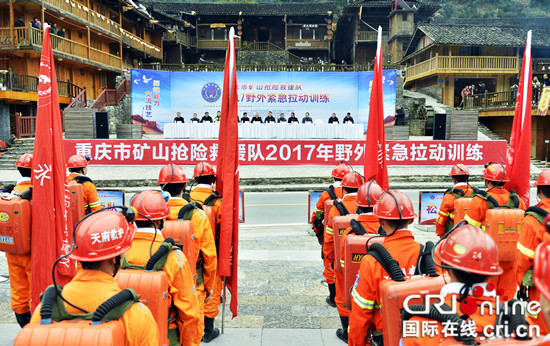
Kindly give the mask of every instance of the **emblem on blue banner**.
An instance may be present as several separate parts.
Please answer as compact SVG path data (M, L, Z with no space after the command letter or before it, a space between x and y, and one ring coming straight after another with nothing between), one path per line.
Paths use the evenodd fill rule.
M220 98L221 94L221 90L218 84L212 82L205 84L202 89L202 98L208 102L215 102Z

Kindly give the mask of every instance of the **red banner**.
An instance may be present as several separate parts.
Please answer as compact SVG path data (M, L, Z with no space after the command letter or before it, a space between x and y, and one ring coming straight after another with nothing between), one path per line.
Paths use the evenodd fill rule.
M184 165L193 165L202 161L215 164L217 160L218 146L217 140L143 140L121 139L104 140L100 139L64 139L66 158L74 154L92 156L91 165L164 165L168 162ZM353 165L362 165L365 141L360 140L239 140L239 157L240 165L287 165L291 166L310 165L325 166L344 160ZM388 165L398 166L403 165L451 165L457 163L463 163L467 165L482 165L490 161L505 162L507 142L503 140L499 141L394 141L387 140L385 146Z

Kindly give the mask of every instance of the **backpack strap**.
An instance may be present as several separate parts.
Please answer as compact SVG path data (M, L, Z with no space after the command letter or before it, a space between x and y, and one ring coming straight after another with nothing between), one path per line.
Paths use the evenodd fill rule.
M548 212L542 208L536 206L532 206L528 208L527 208L525 212L525 216L530 215L534 217L542 224L544 223L544 219L548 214Z
M452 194L456 199L464 197L465 193L464 190L455 188L454 187L445 191L445 195L448 194Z
M162 271L164 268L168 257L171 251L175 250L180 249L177 245L175 245L168 241L166 241L161 244L159 248L151 258L155 257L155 254L166 251L159 259L154 262L153 271ZM125 256L122 256L121 269L127 269L146 270L146 265L138 265L132 264L128 262ZM167 238L170 239L172 238Z
M75 176L72 180L77 182L79 184L85 184L83 183L89 182L93 184L93 182L89 177L85 176Z
M199 209L202 210L202 207L200 203L195 202L191 202L186 205L182 207L178 213L178 221L185 220L191 220L192 217L195 210L195 209Z
M335 192L334 186L332 185L331 184L327 190L326 190L329 195L330 199L333 200L337 200L338 197L337 196Z
M398 263L385 248L382 244L377 243L373 243L368 249L367 254L372 256L381 264L384 269L390 276L394 281L404 281L404 275Z
M190 202L190 193L186 191L184 191L183 195L182 193L182 198L188 202Z
M203 205L212 207L215 204L216 200L220 199L221 197L217 191L214 191L211 195L204 200Z
M338 200L335 200L334 203L334 205L338 210L340 214L340 216L344 216L349 214L349 212L342 201Z
M438 275L436 271L435 264L432 255L432 251L435 246L433 242L429 241L424 245L420 243L420 250L418 259L417 264L415 270L415 275L427 275L431 277L437 277Z
M519 196L518 195L515 190L510 190L509 193L509 199L506 205L508 208L509 209L518 209L520 204Z
M350 232L351 233L353 232L354 234L359 235L363 235L367 234L366 230L365 229L361 223L354 219L353 218L350 222L350 225L352 229Z
M481 198L487 202L489 209L498 209L500 206L494 197L493 197L487 192L483 190L477 190L475 194L475 196L477 196Z

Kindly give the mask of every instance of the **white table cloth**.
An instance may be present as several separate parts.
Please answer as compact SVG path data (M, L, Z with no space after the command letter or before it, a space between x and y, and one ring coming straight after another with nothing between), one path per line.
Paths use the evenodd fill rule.
M363 124L305 124L271 123L267 124L253 123L239 124L239 138L244 139L351 139L364 139L363 128ZM178 138L199 139L207 139L218 138L219 123L193 123L189 124L173 123L164 124L164 138L174 139Z

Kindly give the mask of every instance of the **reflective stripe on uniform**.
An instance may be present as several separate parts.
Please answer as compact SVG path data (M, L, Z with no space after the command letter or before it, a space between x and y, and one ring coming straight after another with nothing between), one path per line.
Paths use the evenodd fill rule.
M329 227L327 225L326 230L327 234L333 235L333 230Z
M360 296L354 288L351 293L352 297L356 304L360 306L362 309L366 309L371 310L374 308L375 302L376 301L368 300Z
M444 216L444 217L449 216L449 213L444 213L443 211L439 211L439 215Z
M530 258L534 258L536 252L526 247L519 242L517 244L517 248L521 253Z
M345 261L344 260L340 260L341 267L344 268L345 266Z
M90 203L86 206L89 206L91 208L96 207L101 205L101 202L99 201L91 203Z
M455 216L455 215L451 213L450 212L448 216L452 219L454 220Z
M325 210L315 208L315 212L318 213L323 211Z
M477 227L481 227L482 225L482 223L472 219L472 218L468 216L470 215L466 215L465 218L465 219L469 224Z
M182 261L180 255L180 253L183 254L179 249L178 251L176 251L179 266L179 270L182 270L183 266L182 265Z

